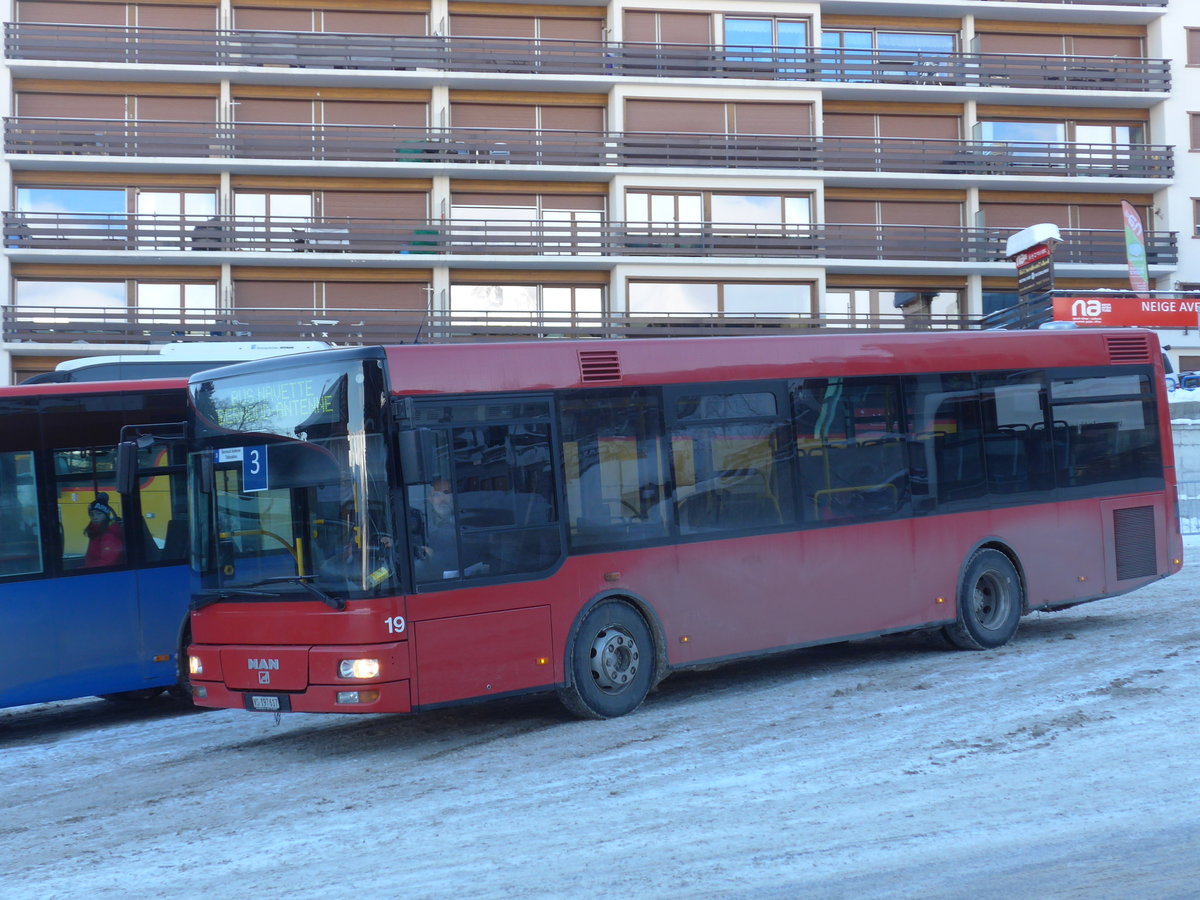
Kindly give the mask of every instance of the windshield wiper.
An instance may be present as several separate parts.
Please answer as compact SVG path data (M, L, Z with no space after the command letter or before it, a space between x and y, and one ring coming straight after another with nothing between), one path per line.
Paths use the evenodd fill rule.
M340 611L346 609L346 599L329 595L309 582L315 575L295 575L293 576L279 576L265 579L252 583L251 588L266 584L287 583L298 584L329 607Z
M207 589L196 592L193 596L190 605L190 610L198 610L230 598L235 594L260 597L276 597L280 596L278 592L240 589Z

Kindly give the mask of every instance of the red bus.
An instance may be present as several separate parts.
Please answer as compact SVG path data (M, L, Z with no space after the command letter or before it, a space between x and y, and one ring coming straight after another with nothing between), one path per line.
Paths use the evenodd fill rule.
M555 691L576 715L604 718L630 713L671 670L831 642L932 629L962 649L994 649L1012 639L1022 615L1119 595L1180 570L1182 553L1161 353L1150 331L898 333L357 348L232 366L191 378L193 563L201 579L192 601L191 685L197 705L275 711L403 713L524 692Z

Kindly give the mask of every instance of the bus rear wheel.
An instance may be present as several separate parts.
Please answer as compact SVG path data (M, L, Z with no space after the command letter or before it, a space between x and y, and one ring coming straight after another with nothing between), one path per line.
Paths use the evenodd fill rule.
M1016 633L1023 608L1023 591L1019 575L1012 563L1004 553L993 549L983 549L976 552L969 560L959 593L957 621L944 629L945 636L956 648L972 650L992 649L1006 644Z
M594 607L584 618L568 651L569 684L559 690L560 699L569 711L582 718L612 718L632 712L645 700L652 682L655 654L652 635L643 617L631 605L618 601L605 601Z

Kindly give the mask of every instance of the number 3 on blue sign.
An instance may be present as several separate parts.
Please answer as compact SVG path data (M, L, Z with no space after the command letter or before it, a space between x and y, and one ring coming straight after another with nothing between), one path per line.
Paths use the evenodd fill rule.
M243 462L243 491L248 492L260 491L268 489L267 446L245 447Z

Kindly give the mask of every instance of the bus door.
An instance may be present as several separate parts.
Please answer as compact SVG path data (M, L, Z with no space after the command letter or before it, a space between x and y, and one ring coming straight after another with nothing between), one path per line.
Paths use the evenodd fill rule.
M186 486L186 449L182 441L166 438L138 448L136 518L128 529L129 550L136 564L136 593L138 605L138 633L141 676L147 687L172 685L178 680L178 655L187 618L190 588L188 512ZM135 508L131 498L131 514Z

